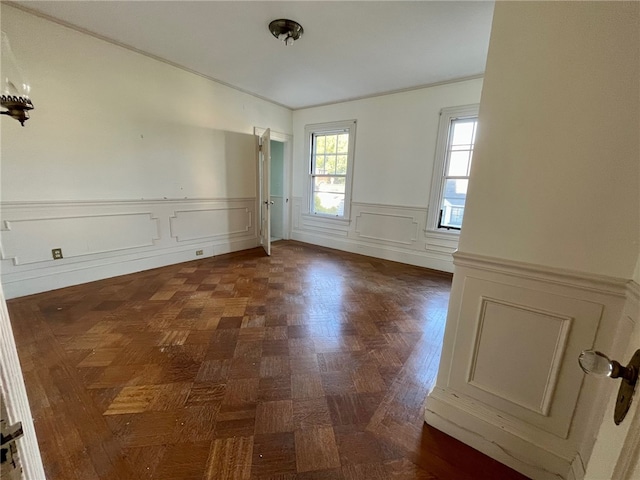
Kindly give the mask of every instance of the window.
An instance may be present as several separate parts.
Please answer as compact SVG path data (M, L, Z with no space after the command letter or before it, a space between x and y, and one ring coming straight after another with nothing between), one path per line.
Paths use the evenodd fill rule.
M347 121L313 125L308 125L305 130L308 144L309 160L309 213L316 215L344 219L349 219L351 190L351 174L353 167L353 160L356 121Z
M432 230L456 232L460 230L462 226L468 184L477 128L478 105L446 108L441 111L434 167L428 223Z

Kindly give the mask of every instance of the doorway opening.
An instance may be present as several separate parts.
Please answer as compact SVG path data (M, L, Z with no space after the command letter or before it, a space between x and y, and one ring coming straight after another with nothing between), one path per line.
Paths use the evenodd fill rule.
M254 135L258 136L257 169L258 176L257 180L259 228L258 243L263 246L269 256L271 241L282 240L288 240L290 236L290 220L291 214L290 203L292 159L292 136L260 127L254 127Z
M286 238L284 227L285 202L286 198L284 190L284 161L285 143L271 139L270 142L271 161L270 170L270 194L271 208L269 209L271 225L270 234L270 241L273 242Z

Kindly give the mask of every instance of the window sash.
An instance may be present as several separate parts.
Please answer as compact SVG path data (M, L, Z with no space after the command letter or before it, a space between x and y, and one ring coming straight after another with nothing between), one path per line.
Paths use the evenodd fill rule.
M437 227L441 229L454 230L460 230L462 225L462 219L466 201L466 194L475 143L475 138L477 126L477 117L464 117L460 118L449 118L445 163L442 176L442 183ZM465 175L454 175L448 174L452 168L452 158L454 153L462 153L457 161L463 161L466 152L466 165L460 165L456 168L460 170L462 166L466 173ZM456 134L456 126L461 125L466 126L471 123L471 132L463 132L466 142L454 144ZM451 191L450 185L454 186L455 192Z
M439 232L446 232L457 235L462 225L462 217L466 201L466 192L475 145L478 123L478 105L467 105L459 107L444 108L441 113L432 181L430 206L428 216L428 230Z
M355 121L345 121L332 124L310 125L306 127L309 157L308 170L309 179L308 188L309 213L315 215L331 218L348 220L349 214L351 178L355 129Z

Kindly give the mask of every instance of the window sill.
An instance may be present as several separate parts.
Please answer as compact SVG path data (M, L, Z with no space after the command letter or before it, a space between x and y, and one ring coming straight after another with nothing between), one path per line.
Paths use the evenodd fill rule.
M302 213L302 217L309 219L313 219L317 220L328 221L332 223L337 223L346 225L350 225L351 221L350 219L325 215L306 213Z
M460 234L460 230L435 229L424 229L425 235L433 236L443 238L458 239Z

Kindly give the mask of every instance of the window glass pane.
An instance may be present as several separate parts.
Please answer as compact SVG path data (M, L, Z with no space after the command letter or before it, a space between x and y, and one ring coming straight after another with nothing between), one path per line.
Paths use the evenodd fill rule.
M334 175L336 172L336 156L327 154L325 158L325 173L327 174Z
M349 134L346 133L338 135L338 150L337 148L338 153L347 153L348 151L348 135Z
M462 224L462 215L464 211L468 182L468 179L446 179L444 189L443 199L441 207L442 212L441 225L460 228Z
M315 192L313 196L314 206L314 213L338 216L344 216L344 195L335 194L331 195L324 193Z
M319 174L326 173L325 168L325 157L322 155L317 155L315 158L315 168L314 173Z
M452 146L459 145L471 145L473 142L475 120L456 120L452 122L452 133L451 144Z
M344 194L346 184L345 177L316 176L313 183L313 191L318 192L337 193Z
M336 170L336 174L345 175L346 175L347 171L347 155L339 155L337 157Z
M324 153L325 151L325 136L317 136L316 134L315 139L315 153Z
M326 139L325 150L328 153L336 153L337 139L337 135L326 135L325 138Z
M313 190L314 212L329 215L338 215L342 216L344 212L344 205L346 181L345 177L335 177L322 176L314 178Z
M469 158L470 153L467 149L463 151L454 151L450 153L449 163L448 168L446 175L449 176L468 176Z

